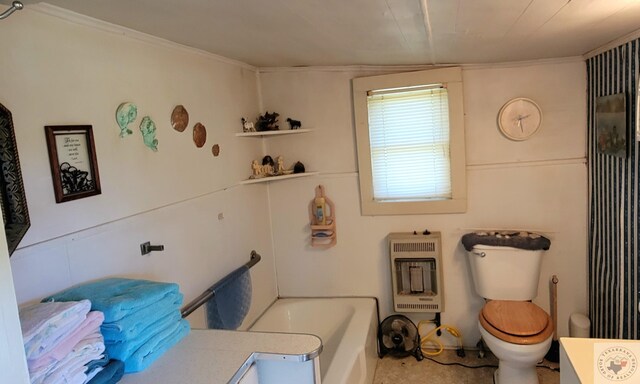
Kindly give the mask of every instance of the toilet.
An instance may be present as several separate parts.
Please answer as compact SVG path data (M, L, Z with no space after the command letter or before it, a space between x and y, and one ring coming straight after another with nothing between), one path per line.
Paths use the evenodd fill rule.
M462 242L467 251L476 292L487 301L478 316L478 326L483 339L487 346L499 360L499 368L494 374L494 383L499 384L539 384L535 365L545 356L551 345L554 327L550 316L541 308L531 302L537 295L542 256L545 250L549 249L550 241L546 238L535 233L516 231L470 233L462 237Z

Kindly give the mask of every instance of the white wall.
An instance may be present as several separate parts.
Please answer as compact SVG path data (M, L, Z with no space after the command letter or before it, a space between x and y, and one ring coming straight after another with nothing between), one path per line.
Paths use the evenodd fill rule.
M263 260L252 272L254 287L254 304L248 322L276 298L276 290L266 186L238 187L236 183L250 175L249 160L262 154L260 142L234 137L241 130L240 117L245 116L252 118L258 114L258 87L256 69L247 65L194 50L67 12L34 5L3 21L0 37L0 87L3 91L0 102L12 111L32 226L11 259L18 303L28 302L80 282L112 275L137 277L178 282L188 302L224 275L248 261L252 248L262 254ZM55 204L44 132L44 125L91 124L93 128L102 189L101 195L59 204ZM134 134L122 140L114 117L117 106L127 100L138 105L138 118L132 127ZM138 126L144 115L152 116L157 126L158 152L154 153L144 146ZM181 134L170 127L170 115L176 104L184 104L190 115L189 128ZM193 143L191 129L197 121L207 126L207 144L199 150ZM146 241L165 245L165 251L141 257L139 245ZM220 144L220 157L214 157L211 152L212 144ZM202 318L193 323L202 326Z
M352 78L380 72L373 69L345 68L272 69L261 70L260 77L264 108L279 112L283 119L293 117L302 121L304 127L315 129L311 133L268 140L267 151L272 156L283 155L292 161L301 160L308 169L322 172L318 177L271 183L269 188L279 291L280 296L314 296L359 295L380 297L383 317L391 312L390 277L386 237L387 233L428 229L442 232L446 307L442 321L461 328L466 345L475 345L478 339L477 314L484 301L474 293L465 252L460 244L460 236L474 228L517 228L543 230L552 240L551 249L545 253L536 303L549 310L549 278L553 273L559 276L559 335L568 335L568 315L574 311L587 312L586 257L587 172L584 162L586 129L585 70L584 61L577 59L504 65L464 67L465 123L467 151L468 211L464 214L361 217L360 208L350 83ZM506 101L519 96L532 98L541 105L544 115L543 130L526 142L512 142L499 133L496 122L497 112ZM338 244L329 250L320 250L309 247L308 206L317 184L325 184L326 192L336 205ZM431 316L412 316L416 321Z

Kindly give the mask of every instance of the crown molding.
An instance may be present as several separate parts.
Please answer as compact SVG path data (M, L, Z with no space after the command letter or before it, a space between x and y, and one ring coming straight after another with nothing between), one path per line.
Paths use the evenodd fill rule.
M117 35L160 47L178 50L182 52L199 55L222 63L237 66L252 71L257 72L257 67L251 65L246 63L202 50L184 45L162 38L142 32L84 15L47 3L37 3L24 8L27 10L32 11L61 19L75 24L102 31L106 33Z
M583 56L585 60L589 59L607 51L617 47L626 43L633 40L640 38L640 28L628 34L611 41L608 43L600 47L586 53Z

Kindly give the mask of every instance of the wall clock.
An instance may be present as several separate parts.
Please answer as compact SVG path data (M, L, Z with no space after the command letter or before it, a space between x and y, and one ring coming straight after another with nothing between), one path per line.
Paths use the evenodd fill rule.
M520 141L528 139L538 131L542 122L542 112L539 106L533 100L526 98L515 98L505 103L500 110L498 116L498 124L501 131L506 137L512 140Z

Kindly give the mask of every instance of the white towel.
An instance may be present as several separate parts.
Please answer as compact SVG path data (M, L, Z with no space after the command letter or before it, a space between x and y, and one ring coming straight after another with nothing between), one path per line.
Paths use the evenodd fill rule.
M90 361L97 360L102 357L105 350L104 340L98 329L95 332L81 340L73 349L70 353L61 360L53 363L34 372L30 372L32 384L51 384L55 383L76 384L82 384L87 381L86 366Z
M36 359L48 352L57 345L58 342L76 329L85 319L91 307L91 302L87 300L83 300L78 302L54 302L40 303L23 308L19 310L21 324L26 355L27 359Z

